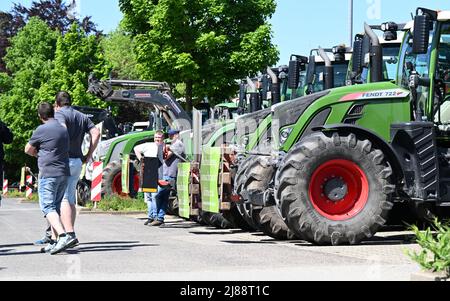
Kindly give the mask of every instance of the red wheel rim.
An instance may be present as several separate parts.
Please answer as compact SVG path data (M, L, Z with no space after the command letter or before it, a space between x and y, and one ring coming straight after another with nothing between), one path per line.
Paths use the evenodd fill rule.
M122 191L122 175L120 171L113 179L112 190L113 193L122 196L126 196L126 194L123 194ZM134 175L134 191L139 191L139 187L140 181L139 175Z
M353 162L346 160L333 160L323 164L313 173L309 188L309 197L315 209L323 216L331 220L340 221L351 219L360 213L367 203L369 195L369 186L367 176L358 165ZM340 199L333 201L327 193L326 188L330 181L338 181L346 185L346 191Z

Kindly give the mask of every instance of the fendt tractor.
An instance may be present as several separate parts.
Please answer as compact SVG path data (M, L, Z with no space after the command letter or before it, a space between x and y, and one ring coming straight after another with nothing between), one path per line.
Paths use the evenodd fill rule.
M270 108L238 118L237 125L236 142L238 146L238 151L241 158L234 185L235 191L241 198L238 208L242 216L253 229L262 231L268 235L278 239L293 238L293 233L289 232L273 206L262 207L262 204L252 205L249 201L253 198L261 199L272 177L267 173L266 157L256 158L257 153L267 153L270 149L272 117ZM290 92L287 100L298 95L308 95L325 88L339 87L345 85L348 68L352 50L344 46L338 46L331 49L322 49L312 50L309 58L292 54L286 81ZM272 102L274 106L280 102L276 92ZM245 157L249 151L252 155ZM276 78L271 80L276 83ZM303 77L305 81L299 81ZM279 89L277 84L275 90ZM301 75L306 71L305 76Z
M236 191L241 197L240 207L247 221L270 236L279 239L295 238L294 234L287 226L276 209L274 200L268 202L272 205L265 206L265 199L272 197L273 180L276 170L276 164L271 164L269 157L259 156L257 152L266 152L270 149L272 116L270 114L256 131L246 131L252 135L243 136L244 125L239 126L238 136L237 140L244 144L249 144L250 155L240 166L235 185ZM343 60L344 48L333 48L333 52L337 66L336 71L330 67L326 68L322 65L320 70L323 72L328 70L323 77L327 88L332 88L333 78L336 86L342 86L346 79L347 85L360 84L370 82L369 63L367 59L370 49L370 36L375 40L374 29L382 30L385 36L375 41L383 46L383 79L387 80L395 78L399 50L401 43L401 34L397 34L398 29L394 26L388 27L387 23L380 26L371 26L366 28L367 34L355 36L353 56L347 71L347 79L344 74L342 64L348 65L348 53L345 64ZM316 69L315 62L319 60L310 58L312 65L308 65L308 70L305 82L300 80L301 76L296 70L303 70L299 67L301 60L297 59L290 62L291 67L289 87L303 87L307 95L313 91L314 78L320 78L320 73L310 71ZM253 135L252 144L248 142ZM318 87L324 88L323 83ZM255 148L257 142L261 143ZM337 82L335 77L339 78Z
M118 134L116 137L102 141L99 145L94 155L96 161L102 161L104 169L102 184L102 195L122 194L124 185L129 186L127 194L134 197L137 193L139 189L139 174L135 168L130 170L130 183L123 183L122 178L122 160L124 156L130 156L131 160L135 159L134 146L148 142L153 142L154 134L156 130L164 130L170 127L176 129L183 130L192 128L192 122L191 118L183 109L171 93L169 85L163 82L147 81L136 81L114 80L99 81L94 78L90 78L89 83L89 92L95 95L104 101L119 104L141 105L149 117L149 127L147 130L123 135ZM88 184L92 177L92 166L88 166L87 170L91 172L87 172L83 182ZM80 186L80 189L86 185Z
M273 148L279 159L270 161L277 167L274 189L276 207L288 226L297 236L310 242L322 245L356 244L372 236L385 224L394 205L398 203L408 203L417 215L425 219L444 213L450 205L449 175L450 119L449 95L450 79L450 12L418 8L414 20L403 27L405 34L401 48L397 75L393 81L383 81L383 62L381 46L373 36L371 46L370 83L328 90L272 107L272 118L279 123L272 127ZM268 196L266 205L270 205L272 199Z

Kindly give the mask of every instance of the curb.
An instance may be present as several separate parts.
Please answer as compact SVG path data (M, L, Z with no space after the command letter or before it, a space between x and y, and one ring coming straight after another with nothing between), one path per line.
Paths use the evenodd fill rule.
M124 215L124 216L128 215L132 215L147 214L147 212L141 211L107 211L95 210L83 209L79 211L80 216L81 215Z
M14 199L17 200L19 204L39 204L39 202L38 201L34 201L23 198L18 198Z
M446 282L450 281L450 278L444 272L440 273L436 273L424 271L416 273L415 273L411 275L411 281L415 282L419 281L426 282Z

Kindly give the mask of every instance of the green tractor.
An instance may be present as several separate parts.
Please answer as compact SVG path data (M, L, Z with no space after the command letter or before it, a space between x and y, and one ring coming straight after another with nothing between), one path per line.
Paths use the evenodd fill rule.
M211 186L205 183L202 186L199 179L209 177L208 170L203 169L203 174L201 174L203 156L197 156L194 147L193 131L185 131L180 134L186 146L187 154L191 166L194 166L191 171L190 181L199 188L194 189L198 193L189 201L190 205L191 214L183 217L195 219L197 221L203 222L219 228L242 228L246 230L251 230L248 225L237 210L235 203L230 201L230 197L232 193L232 183L226 184L226 189L219 188L220 192L217 198L227 201L227 208L222 209L217 212L209 212L210 209L202 205L206 194L215 193L208 190L205 191L205 186ZM227 105L226 108L232 108L236 114L245 114L248 112L258 111L265 107L270 106L273 98L280 97L279 93L274 93L275 90L280 90L281 85L272 85L267 76L279 78L282 84L283 79L287 73L287 67L281 66L280 68L268 69L268 74L264 74L252 79L248 78L242 81L240 85L239 101L236 111L234 105L231 106ZM220 148L226 145L234 145L236 123L234 119L226 118L216 118L215 122L204 125L201 129L201 142L196 142L202 145L203 155L212 148ZM233 178L236 171L236 165L232 160L226 163L229 167L226 173L221 171L219 178L225 173ZM222 163L217 162L213 165L216 167ZM185 187L180 187L180 190L189 190ZM203 193L203 200L199 194ZM217 200L211 200L212 204ZM223 104L218 106L224 108Z
M124 104L129 104L139 106L148 112L149 120L149 128L144 131L136 132L132 132L125 135L119 131L112 133L111 132L116 126L103 126L103 132L111 133L104 137L106 139L101 141L94 155L94 160L103 162L103 168L102 195L113 195L111 194L123 195L122 170L122 159L125 155L129 155L133 161L135 156L134 151L134 147L140 144L148 142L153 142L153 137L156 130L164 130L169 127L184 130L192 127L192 120L179 104L171 93L169 85L163 82L147 81L133 81L117 80L99 81L90 77L89 84L89 92L107 102L111 102L119 105ZM129 195L134 197L137 193L139 189L139 174L132 168L130 176L131 180L129 184ZM89 187L92 179L92 165L86 166L86 174L82 181L83 185L80 185L80 191L84 187ZM79 195L84 195L84 199L89 197L82 190Z
M268 196L268 188L275 171L268 157L258 155L271 152L271 129L272 123L271 108L238 118L236 140L240 150L241 160L234 185L236 194L241 197L241 202L237 205L242 216L253 229L262 231L268 235L277 239L285 239L294 237L279 217L274 206L263 206L262 199ZM324 49L320 48L312 51L309 59L298 55L292 55L289 66L288 75L283 84L286 88L282 90L286 100L299 95L310 95L321 89L345 85L348 68L352 50L341 45L331 49ZM280 101L274 101L275 106Z
M329 90L272 107L272 118L278 122L272 129L273 146L278 158L274 163L277 168L275 179L274 196L277 210L293 233L304 240L321 245L359 244L362 240L372 237L385 224L395 204L407 202L418 216L425 219L444 213L450 204L449 154L450 142L450 112L449 108L450 64L450 11L439 12L418 7L414 21L405 25L389 24L396 30L403 27L405 34L399 56L398 73L393 81L384 81L382 48L376 36L365 25L371 39L370 83ZM273 204L268 197L267 205Z
M238 130L237 139L241 145L247 145L246 152L250 152L250 156L240 165L237 180L235 184L237 194L241 196L242 202L239 206L241 212L247 221L254 228L258 228L270 236L279 239L293 238L294 234L289 229L279 215L272 199L271 206L264 206L264 199L272 196L273 180L276 171L275 164L270 163L271 159L266 156L261 156L257 153L265 153L270 152L272 117L270 113L266 113L265 118L253 122L254 128L246 128L251 121L244 117L238 121ZM367 34L363 35L358 34L355 38L355 50L349 64L350 54L346 53L344 62L344 52L350 51L341 45L328 51L334 54L335 61L332 66L336 65L336 71L323 65L326 59L314 57L309 59L310 63L306 73L299 66L300 59L291 56L289 79L289 88L292 88L292 97L310 94L325 86L330 88L334 86L339 87L346 81L347 85L361 84L370 82L369 65L366 56L370 50L370 39ZM402 35L397 33L397 29L391 23L387 23L382 26L370 26L370 29L383 30L384 36L379 41L383 49L383 80L387 81L395 78L396 69L398 61L398 55L402 40ZM314 84L314 79L322 78L321 82ZM319 75L328 69L329 71L323 76ZM316 62L323 63L316 69ZM283 140L289 133L283 132ZM343 72L348 64L348 71ZM345 72L348 80L345 79Z

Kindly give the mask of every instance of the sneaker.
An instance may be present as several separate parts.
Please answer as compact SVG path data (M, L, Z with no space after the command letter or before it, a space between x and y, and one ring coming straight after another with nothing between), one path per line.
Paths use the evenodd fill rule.
M151 226L157 227L163 225L164 223L165 222L158 220L153 221L150 225Z
M56 241L52 241L50 238L50 241L46 247L40 249L41 253L50 253L56 245L57 243Z
M68 247L66 248L73 248L79 245L79 242L76 236L74 235L68 235L70 234L67 235L69 238L67 243Z
M71 242L71 237L68 235L64 236L66 237L60 237L58 240L58 241L55 246L50 252L51 255L55 255L63 251L67 250L70 246L69 245L70 240Z
M51 242L51 238L47 236L46 236L40 240L34 242L34 245L39 246L45 245L50 243Z
M150 218L143 224L146 226L154 222L154 219Z

